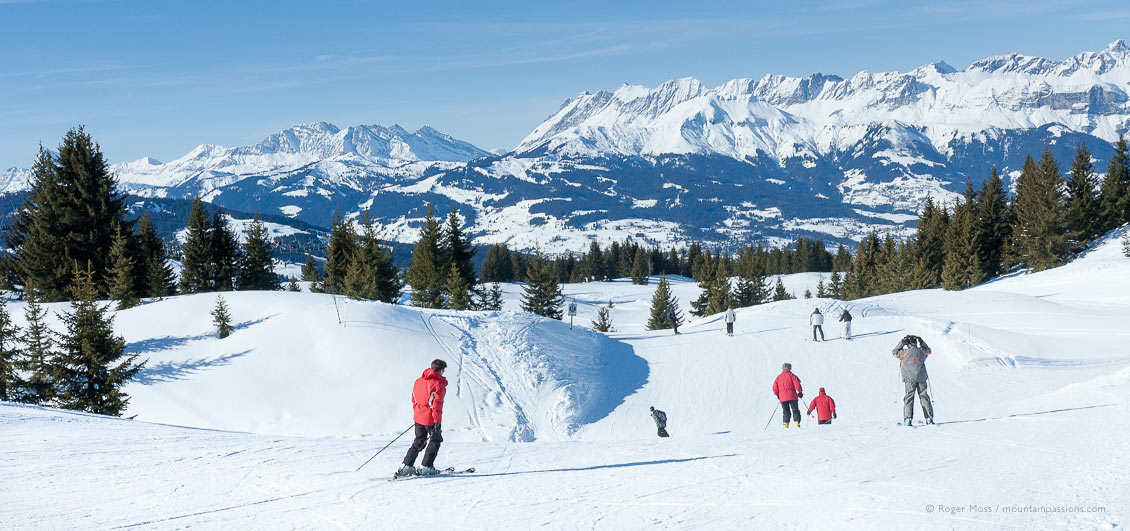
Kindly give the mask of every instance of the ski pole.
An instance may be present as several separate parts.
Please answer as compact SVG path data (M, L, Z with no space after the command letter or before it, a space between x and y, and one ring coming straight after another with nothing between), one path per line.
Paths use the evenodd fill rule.
M767 422L767 423L763 429L763 431L767 429L772 420L776 415L777 410L780 406L779 402L775 407L773 412L770 418Z
M374 458L390 446L394 442L405 434L415 426L415 423L391 441L384 447L371 457L355 470L355 472L358 471L370 462Z

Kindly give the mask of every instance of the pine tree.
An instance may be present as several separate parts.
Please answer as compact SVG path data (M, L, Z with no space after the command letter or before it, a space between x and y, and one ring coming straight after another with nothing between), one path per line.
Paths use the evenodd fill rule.
M666 275L661 275L651 301L650 314L647 326L647 330L671 329L671 325L667 317L668 311L673 311L675 315L677 324L683 324L683 318L681 310L679 308L679 302L677 297L673 296Z
M1059 167L1046 145L1038 167L1030 158L1026 161L1017 185L1015 198L1013 202L1014 221L1010 250L1015 262L1020 263L1030 270L1040 271L1060 264L1068 249L1066 238L1066 225L1063 213L1063 203L1060 189L1061 181Z
M448 307L455 310L467 310L472 306L471 287L465 284L466 281L457 264L452 261L447 280L445 283L445 289Z
M185 241L182 250L182 268L179 284L180 292L188 294L206 292L214 289L211 279L213 278L212 245L212 231L200 198L194 198L189 216Z
M843 294L845 299L857 299L877 295L879 291L879 259L881 251L881 246L878 236L875 232L871 232L860 242L855 255L852 266L848 271L844 279Z
M829 295L823 274L818 278L816 297L821 298L827 298Z
M606 333L615 332L610 314L609 307L602 307L597 310L597 319L592 320L593 330L599 332Z
M830 277L829 287L831 298L840 299L843 297L843 284L841 276L838 269L833 271Z
M345 280L358 248L357 235L353 227L352 223L342 218L340 214L336 214L331 223L331 231L327 247L323 289L328 293L339 294L345 293Z
M304 282L317 283L322 279L315 258L309 253L307 253L306 259L301 271L301 280Z
M488 247L481 270L480 278L482 282L486 283L503 282L512 282L514 279L514 273L509 250L505 244L497 244Z
M1080 250L1088 242L1099 234L1102 226L1098 198L1095 192L1095 181L1090 153L1083 142L1077 148L1066 185L1067 200L1064 215L1069 244L1075 250Z
M539 253L537 257L528 267L526 284L521 305L523 311L559 320L564 316L561 307L564 302L564 296L552 263L542 258Z
M20 361L25 356L19 340L20 331L13 323L7 308L7 297L0 297L0 401L23 401L25 383L19 375L18 368Z
M346 275L345 284L345 291L349 296L362 299L374 300L394 304L399 303L402 286L398 270L395 266L392 250L383 245L377 233L374 222L368 211L362 214L362 233L350 267Z
M715 266L705 270L700 274L701 280L698 285L702 290L700 297L691 303L692 309L691 314L697 316L712 315L723 312L733 304L729 280L724 262L720 260Z
M300 292L301 290L300 285L299 287L297 278L293 274L289 278L289 282L287 283L286 290L290 292Z
M48 404L56 397L51 367L56 355L53 333L45 321L47 310L41 304L42 300L39 291L32 283L25 287L26 302L24 313L27 325L23 333L21 342L24 348L24 355L17 366L26 376L22 401L34 404Z
M132 235L133 223L126 218L127 210L123 195L117 190L117 182L98 144L79 126L66 133L55 157L42 146L32 170L31 189L4 235L7 247L16 251L16 265L22 279L37 285L46 301L65 301L70 283L70 270L73 263L91 264L97 286L105 287L111 262L109 254L116 225L128 236Z
M916 252L915 260L916 268L912 285L912 289L926 289L938 287L941 282L941 276L944 260L944 246L945 236L949 222L949 215L944 207L940 208L935 205L932 198L928 197L918 221L918 225L914 248ZM868 292L864 294L856 294L852 298L870 296L876 293ZM859 263L859 254L857 250L856 263Z
M227 337L235 330L231 323L231 318L226 301L222 295L217 295L216 305L211 313L213 317L213 322L217 329L218 337L222 339Z
M811 299L813 295L812 294L811 290L808 288L806 288L804 293L803 295L805 299Z
M441 247L442 251L440 256L442 260L439 264L445 264L454 263L458 269L461 279L461 284L469 290L476 282L473 260L475 250L468 239L463 233L459 216L454 206L452 206L442 235L443 241ZM444 280L450 277L445 267L442 271Z
M650 261L645 251L641 248L636 251L631 270L631 279L633 284L638 285L647 285L650 271Z
M491 284L490 290L484 290L485 296L480 306L480 309L490 311L501 311L503 306L503 295L500 283L496 282Z
M778 276L774 288L772 299L774 302L795 299L795 297L788 292L785 287L780 276Z
M942 275L942 287L948 290L959 290L975 285L981 281L982 268L979 262L979 250L976 246L977 242L977 221L974 217L974 199L972 195L972 185L968 184L965 200L955 205L953 218L948 227L944 244L945 254Z
M989 179L984 183L978 196L977 212L979 225L978 236L979 262L982 268L981 278L993 278L1003 272L1004 260L1003 253L1008 242L1011 229L1010 213L1003 181L994 167Z
M254 290L273 291L278 289L279 285L274 269L274 247L270 239L268 231L261 222L258 213L245 230L245 240L239 272L237 285L240 290Z
M1102 232L1111 230L1130 220L1130 148L1122 134L1115 144L1112 156L1108 163L1107 171L1100 191L1099 206L1099 211L1102 222Z
M142 286L135 286L143 296L155 298L159 298L174 294L176 290L176 274L173 269L168 263L168 250L164 241L158 234L149 215L145 213L139 221L137 235L140 261L135 263L138 267L143 268L144 282Z
M133 283L134 276L133 271L133 259L128 255L127 242L120 226L116 228L115 235L110 251L112 265L108 273L110 281L109 299L117 301L117 310L124 310L138 305L140 302L136 296Z
M446 276L440 266L440 260L443 254L440 247L441 229L430 204L420 232L420 237L415 246L410 264L405 278L412 289L412 303L416 306L428 308L440 308L444 307L443 294L443 285Z
M146 365L137 361L138 355L125 355L126 343L123 338L114 334L113 317L104 306L99 305L93 270L81 271L76 265L72 290L71 310L60 317L67 329L60 342L60 350L52 364L60 407L106 415L120 415L127 405L130 398L121 389Z

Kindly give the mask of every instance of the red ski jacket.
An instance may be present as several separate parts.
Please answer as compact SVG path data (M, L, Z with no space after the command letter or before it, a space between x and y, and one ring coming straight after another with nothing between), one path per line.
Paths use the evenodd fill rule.
M440 423L442 418L443 403L446 392L447 380L429 367L414 383L412 395L413 419L415 423L426 426Z
M807 412L811 414L812 410L816 408L818 420L822 421L831 420L833 415L835 414L835 402L830 396L826 395L824 391L820 391L818 396L813 399Z
M803 392L799 378L789 371L784 370L775 380L772 388L773 392L778 398L780 402L785 402L798 399L798 394L804 393Z

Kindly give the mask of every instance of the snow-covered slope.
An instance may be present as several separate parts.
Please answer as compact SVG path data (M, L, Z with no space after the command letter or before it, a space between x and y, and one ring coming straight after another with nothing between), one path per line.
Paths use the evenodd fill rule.
M1124 473L1130 466L1130 362L1125 324L1130 317L1130 260L1116 252L1123 227L1065 268L999 280L964 292L916 291L854 301L796 300L740 310L734 338L724 336L719 315L690 320L681 335L641 329L652 289L620 282L570 285L567 292L581 303L580 326L610 297L616 332L604 338L554 322L511 313L453 313L343 301L309 294L228 293L239 330L224 341L207 335L208 295L178 297L118 313L118 328L151 363L141 382L130 385L132 421L0 404L0 477L19 488L0 489L5 524L20 528L184 528L360 527L581 528L1118 529L1130 516ZM408 426L410 382L432 357L448 358L450 387L439 465L477 466L476 475L387 483L408 442L399 440L358 473L353 470ZM937 427L900 427L902 385L890 349L906 332L921 335L934 349L928 363ZM782 430L770 382L787 360L803 382L807 401L823 386L838 404L834 424ZM856 315L853 340L839 339L839 324L827 319L828 342L808 342L807 315L817 305L832 317L846 306ZM670 439L657 439L646 408L653 405L668 412ZM674 288L685 304L692 295L689 283L679 280ZM335 434L340 437L305 438L276 433ZM792 286L808 285L811 276L785 279ZM151 422L233 430L188 429Z

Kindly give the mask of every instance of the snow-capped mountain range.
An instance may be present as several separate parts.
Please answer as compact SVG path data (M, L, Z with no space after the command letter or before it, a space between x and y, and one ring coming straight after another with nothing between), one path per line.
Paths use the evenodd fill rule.
M159 197L202 197L216 204L245 211L271 211L325 227L335 211L352 216L370 208L389 239L412 242L426 201L444 211L454 206L465 216L477 243L508 242L513 248L560 252L583 249L590 240L607 241L628 237L668 246L690 237L722 245L811 235L835 241L852 240L873 229L906 234L927 195L951 201L967 179L979 184L994 166L1015 177L1026 155L1037 155L1046 143L1066 167L1078 142L1087 142L1102 172L1116 138L1130 129L1130 46L1118 40L1101 51L1082 53L1062 61L1012 54L981 59L962 71L938 61L905 73L859 73L848 79L821 73L802 78L768 75L758 80L736 79L711 88L692 78L675 79L650 88L626 84L612 92L583 93L567 101L509 153L498 156L425 126L414 133L398 127L358 126L341 129L326 123L301 125L273 134L254 146L230 148L204 144L168 164L148 159L114 165L124 188L137 195ZM26 190L29 172L14 168L0 173L0 191Z

